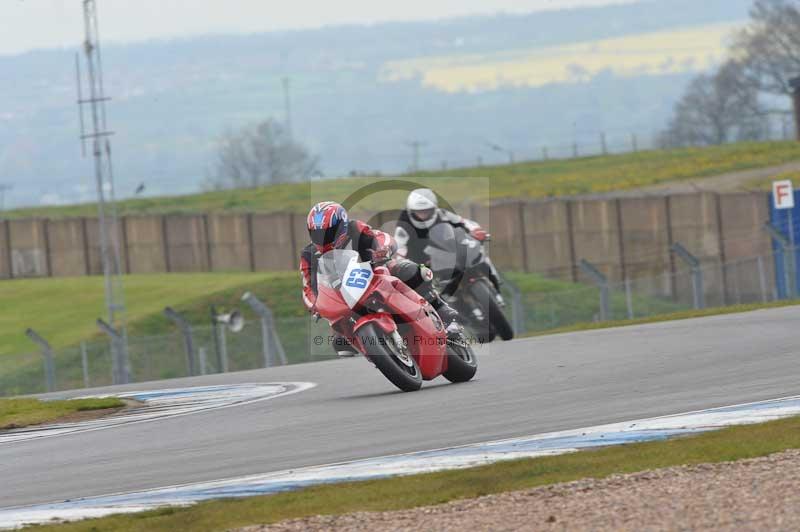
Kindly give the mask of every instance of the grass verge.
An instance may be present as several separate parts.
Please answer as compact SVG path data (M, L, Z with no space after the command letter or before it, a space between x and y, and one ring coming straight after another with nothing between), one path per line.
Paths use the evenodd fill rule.
M766 142L762 143L740 143L721 146L652 151L562 160L553 160L457 169L406 176L427 186L432 186L453 204L466 201L475 202L506 198L529 199L609 192L722 174L734 171L774 166L800 159L800 144L793 142ZM269 212L286 211L306 213L312 203L324 199L342 200L356 189L375 182L375 176L278 185L253 189L205 192L191 195L149 198L120 201L118 207L121 215L213 212ZM3 214L8 218L43 217L54 218L95 215L95 205L88 204L24 208L7 211ZM393 194L376 195L358 204L365 210L385 210L387 205L399 206L405 204L405 193L398 192ZM476 186L469 178L488 178L484 186Z
M186 508L169 508L137 514L115 516L67 524L34 527L30 530L49 530L57 528L60 532L107 530L123 531L220 530L322 514L336 514L360 511L389 511L428 505L592 477L597 478L673 466L730 461L767 455L793 448L800 448L800 416L761 424L736 427L668 441L617 446L565 455L505 462L474 468L379 480L314 487L294 492L234 500L213 501Z
M95 411L123 407L125 402L116 398L86 399L55 401L42 401L35 399L18 398L20 399L0 399L0 430L19 428L51 422L79 412Z

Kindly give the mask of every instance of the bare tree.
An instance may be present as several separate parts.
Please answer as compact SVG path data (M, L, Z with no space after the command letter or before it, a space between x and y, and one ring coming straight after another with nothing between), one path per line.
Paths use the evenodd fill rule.
M765 138L766 120L759 103L758 90L743 80L743 69L741 63L731 61L726 63L713 75L701 74L691 82L684 95L675 106L674 115L667 130L661 134L660 144L665 147L716 145L731 141L759 140Z
M744 80L761 92L782 95L791 93L788 80L800 75L800 0L756 0L751 11L751 20L747 27L740 33L734 43L733 50L743 66Z
M270 184L300 181L319 174L318 158L309 153L306 147L292 138L281 124L271 119L255 125L243 128L237 132L229 132L222 136L219 142L218 157L213 175L209 180L212 188L251 188Z

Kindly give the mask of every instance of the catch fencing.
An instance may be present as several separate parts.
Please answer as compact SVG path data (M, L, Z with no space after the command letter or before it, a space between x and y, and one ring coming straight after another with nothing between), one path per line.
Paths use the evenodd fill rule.
M795 263L785 260L787 250L779 249L775 253L726 262L710 258L693 263L676 259L675 271L667 270L659 275L611 281L587 260L578 269L578 282L565 290L565 282L554 280L545 288L529 289L525 285L532 278L522 273L509 273L504 288L510 316L517 334L546 332L579 324L649 318L696 309L769 302L797 298L797 285L782 281L778 277L796 278ZM154 336L132 336L128 337L129 381L139 382L216 373L250 370L276 365L305 363L336 358L330 330L325 321L317 322L307 317L276 317L266 321L255 317L247 322L239 333L230 332L224 325L190 324L191 348L187 347L186 335L177 327L172 333ZM0 395L13 395L109 385L113 383L112 349L107 338L98 338L72 347L0 357Z

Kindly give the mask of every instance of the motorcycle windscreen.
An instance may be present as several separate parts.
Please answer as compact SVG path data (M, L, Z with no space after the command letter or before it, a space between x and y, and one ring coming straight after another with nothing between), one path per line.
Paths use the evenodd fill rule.
M360 262L360 255L355 250L333 250L326 253L319 258L317 279L319 283L339 291L348 306L352 309L363 297L373 277L372 266L367 262Z
M459 227L454 227L448 223L440 223L433 227L429 233L430 244L423 250L430 258L431 268L440 279L451 279L455 276L464 273L468 268L476 265L483 260L483 249L481 243L470 236L466 231Z

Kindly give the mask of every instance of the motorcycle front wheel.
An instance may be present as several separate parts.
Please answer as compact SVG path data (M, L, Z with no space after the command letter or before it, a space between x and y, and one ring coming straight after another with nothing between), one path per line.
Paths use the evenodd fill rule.
M363 326L359 332L359 336L366 352L367 357L387 379L402 391L407 392L419 390L422 384L422 377L419 367L414 359L403 345L398 345L392 335L388 335L379 327L374 324L370 323Z

